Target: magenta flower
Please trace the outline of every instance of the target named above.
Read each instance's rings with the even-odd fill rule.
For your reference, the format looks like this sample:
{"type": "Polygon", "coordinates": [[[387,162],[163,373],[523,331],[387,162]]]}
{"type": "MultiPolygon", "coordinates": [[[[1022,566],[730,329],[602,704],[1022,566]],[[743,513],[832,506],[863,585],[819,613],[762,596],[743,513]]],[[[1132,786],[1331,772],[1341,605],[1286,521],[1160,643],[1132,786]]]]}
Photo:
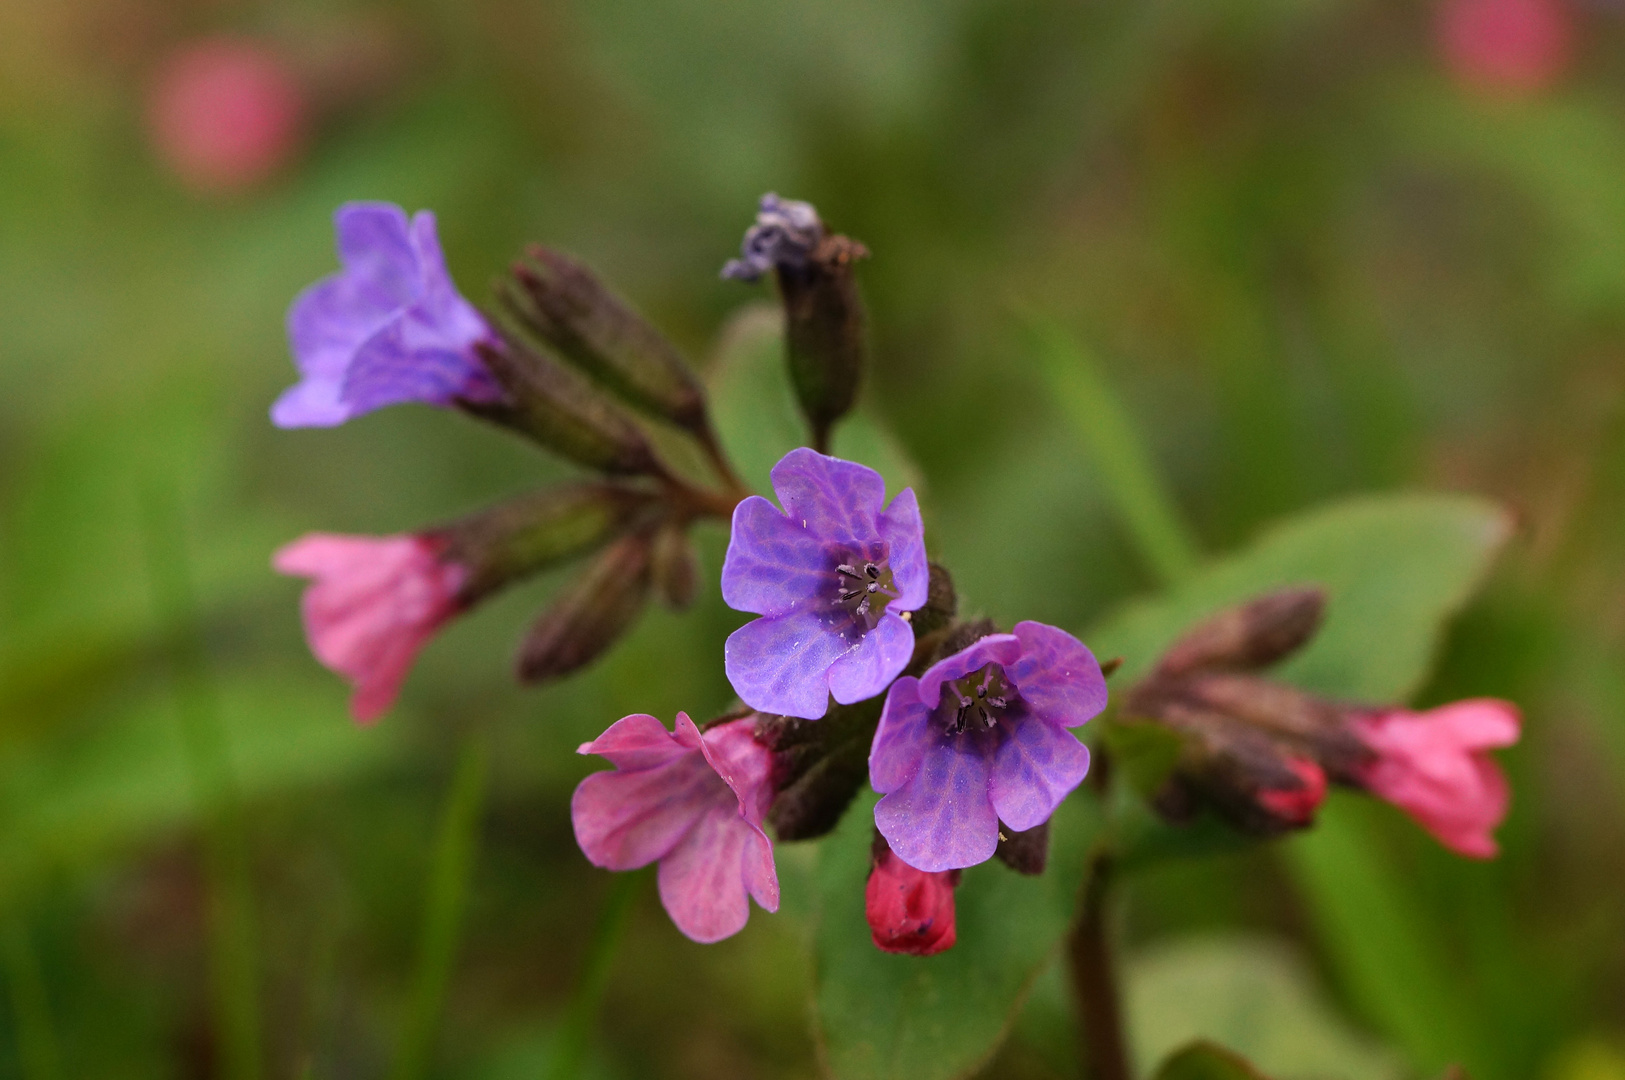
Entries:
{"type": "Polygon", "coordinates": [[[754,716],[699,731],[686,713],[678,712],[674,733],[650,715],[634,714],[617,721],[596,740],[581,745],[578,753],[604,755],[617,769],[588,775],[577,787],[570,804],[577,842],[592,864],[611,870],[631,870],[659,861],[658,882],[662,902],[678,929],[696,942],[711,943],[738,933],[749,917],[748,895],[769,913],[778,910],[779,890],[771,844],[761,826],[773,793],[768,779],[771,754],[753,739],[754,716]]]}
{"type": "Polygon", "coordinates": [[[1066,729],[1082,725],[1106,707],[1107,689],[1098,662],[1081,642],[1057,628],[1030,621],[1016,624],[1012,633],[990,635],[933,665],[918,679],[907,675],[891,685],[869,757],[871,785],[884,796],[874,809],[877,827],[899,857],[920,871],[935,872],[972,866],[993,856],[1001,823],[1020,833],[1046,822],[1055,808],[1084,779],[1089,763],[1088,750],[1066,729]]]}
{"type": "Polygon", "coordinates": [[[462,608],[457,595],[468,574],[462,566],[441,560],[437,546],[420,536],[406,535],[383,537],[350,536],[312,533],[277,550],[272,566],[281,573],[314,578],[303,597],[302,606],[307,637],[313,654],[326,666],[350,679],[356,688],[350,704],[353,718],[364,723],[374,720],[392,705],[417,653],[439,627],[462,608]]]}
{"type": "Polygon", "coordinates": [[[844,705],[878,695],[907,666],[913,651],[913,630],[900,613],[919,609],[927,600],[929,574],[919,510],[913,490],[905,488],[886,506],[884,479],[872,469],[800,447],[786,455],[772,470],[771,479],[783,511],[764,498],[752,495],[737,505],[722,575],[722,596],[731,607],[763,616],[734,631],[725,644],[725,671],[736,692],[751,708],[812,720],[824,716],[830,695],[844,705]]]}
{"type": "Polygon", "coordinates": [[[272,407],[272,421],[280,427],[331,426],[386,405],[413,401],[447,407],[459,399],[494,403],[502,392],[477,357],[474,346],[492,334],[477,310],[458,293],[446,270],[431,211],[420,211],[409,221],[403,209],[390,203],[347,203],[334,214],[341,271],[307,288],[295,301],[288,315],[288,333],[301,381],[284,393],[272,407]]]}
{"type": "Polygon", "coordinates": [[[1463,856],[1491,859],[1499,850],[1492,833],[1507,814],[1511,794],[1505,776],[1486,751],[1515,744],[1520,734],[1520,714],[1512,703],[1494,699],[1475,699],[1448,704],[1422,713],[1394,710],[1354,719],[1354,731],[1376,756],[1361,772],[1360,780],[1372,793],[1404,810],[1443,845],[1463,856]]]}
{"type": "Polygon", "coordinates": [[[1532,95],[1554,84],[1568,68],[1573,54],[1573,17],[1564,0],[1443,0],[1436,14],[1436,40],[1450,71],[1463,85],[1487,95],[1516,97],[1532,95]]]}

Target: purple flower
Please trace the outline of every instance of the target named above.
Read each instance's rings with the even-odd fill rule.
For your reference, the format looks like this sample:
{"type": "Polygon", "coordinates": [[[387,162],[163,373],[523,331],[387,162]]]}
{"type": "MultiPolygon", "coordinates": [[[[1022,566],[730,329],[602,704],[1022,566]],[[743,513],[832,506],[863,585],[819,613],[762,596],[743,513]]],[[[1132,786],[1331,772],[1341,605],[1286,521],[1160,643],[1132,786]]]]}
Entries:
{"type": "Polygon", "coordinates": [[[815,208],[808,202],[782,199],[772,192],[761,196],[756,222],[746,231],[741,248],[741,258],[728,261],[721,272],[721,277],[753,283],[780,265],[795,267],[804,267],[824,236],[823,225],[815,208]]]}
{"type": "Polygon", "coordinates": [[[777,911],[779,891],[771,844],[761,826],[773,794],[769,781],[770,753],[753,739],[755,716],[711,727],[702,734],[685,713],[678,712],[674,734],[652,716],[635,713],[620,720],[577,752],[605,756],[617,769],[585,777],[571,799],[572,818],[578,843],[593,864],[612,870],[632,870],[659,860],[658,885],[663,904],[679,930],[695,941],[711,943],[733,935],[745,925],[749,912],[747,894],[768,912],[777,911]]]}
{"type": "Polygon", "coordinates": [[[990,635],[930,667],[921,678],[898,678],[888,694],[869,758],[871,785],[884,796],[875,808],[876,825],[898,856],[921,871],[936,872],[976,865],[995,854],[1001,821],[1012,831],[1026,831],[1048,820],[1056,806],[1084,779],[1089,763],[1088,750],[1066,729],[1084,724],[1106,707],[1107,689],[1098,663],[1081,641],[1054,627],[1030,621],[1016,624],[1012,633],[990,635]]]}
{"type": "Polygon", "coordinates": [[[334,214],[341,271],[305,289],[292,305],[287,320],[289,339],[302,380],[279,397],[270,414],[278,427],[333,426],[373,409],[407,401],[449,406],[458,398],[489,403],[501,399],[501,390],[475,355],[475,343],[492,338],[489,328],[475,308],[458,293],[445,268],[432,212],[420,211],[409,222],[405,211],[392,203],[346,203],[334,214]]]}
{"type": "Polygon", "coordinates": [[[918,506],[913,489],[904,489],[886,506],[884,479],[872,469],[799,447],[773,467],[770,479],[784,510],[756,495],[737,505],[721,583],[724,600],[735,609],[762,615],[730,635],[725,646],[725,671],[736,692],[752,709],[808,719],[823,717],[830,697],[845,705],[877,695],[908,665],[913,649],[913,630],[900,613],[918,609],[927,601],[929,573],[918,506]]]}

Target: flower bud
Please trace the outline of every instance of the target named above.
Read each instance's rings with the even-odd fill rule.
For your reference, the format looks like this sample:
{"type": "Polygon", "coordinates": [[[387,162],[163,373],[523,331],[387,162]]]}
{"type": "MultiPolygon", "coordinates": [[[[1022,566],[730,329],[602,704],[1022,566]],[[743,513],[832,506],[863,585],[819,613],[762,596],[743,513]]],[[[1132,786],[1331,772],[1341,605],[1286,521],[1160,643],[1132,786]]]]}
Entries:
{"type": "Polygon", "coordinates": [[[523,683],[540,683],[572,672],[595,660],[627,630],[642,611],[649,593],[651,536],[646,532],[636,532],[623,537],[604,550],[575,580],[567,584],[530,629],[521,646],[517,662],[517,675],[523,683]]]}
{"type": "Polygon", "coordinates": [[[605,473],[623,475],[651,474],[660,470],[653,451],[642,431],[622,412],[596,392],[584,378],[508,335],[502,345],[482,342],[475,347],[485,367],[504,389],[506,400],[491,403],[461,400],[457,403],[467,411],[517,431],[570,460],[605,473]]]}
{"type": "Polygon", "coordinates": [[[1239,831],[1258,836],[1273,836],[1310,825],[1328,789],[1325,771],[1309,757],[1298,755],[1230,718],[1214,715],[1199,729],[1187,728],[1177,766],[1156,793],[1152,803],[1163,817],[1176,825],[1192,820],[1204,806],[1212,809],[1239,831]]]}
{"type": "Polygon", "coordinates": [[[930,956],[951,948],[956,940],[954,889],[962,878],[959,870],[930,873],[918,870],[905,863],[892,852],[884,839],[877,835],[873,851],[872,869],[865,888],[866,915],[874,944],[883,951],[920,956],[930,956]]]}
{"type": "Polygon", "coordinates": [[[830,429],[854,405],[866,363],[865,314],[855,281],[854,263],[870,254],[863,245],[844,236],[827,234],[814,208],[808,203],[780,199],[771,193],[762,197],[756,223],[747,231],[740,259],[730,262],[722,273],[727,277],[754,281],[770,268],[775,271],[784,305],[787,358],[798,401],[811,427],[814,448],[827,448],[830,429]]]}
{"type": "Polygon", "coordinates": [[[1287,588],[1222,611],[1184,634],[1159,662],[1156,675],[1168,677],[1209,669],[1255,670],[1267,667],[1302,647],[1317,632],[1324,614],[1325,592],[1317,588],[1287,588]]]}
{"type": "Polygon", "coordinates": [[[655,532],[650,558],[652,582],[657,596],[672,610],[685,610],[692,604],[697,590],[698,574],[697,557],[687,532],[686,523],[671,518],[655,532]]]}
{"type": "Polygon", "coordinates": [[[665,337],[604,285],[587,267],[563,254],[535,244],[512,267],[512,277],[501,290],[502,303],[518,322],[556,350],[561,356],[640,409],[697,433],[706,426],[704,389],[691,369],[665,337]]]}
{"type": "Polygon", "coordinates": [[[654,494],[611,483],[567,483],[516,498],[426,533],[441,543],[447,559],[464,567],[467,575],[458,596],[465,607],[504,586],[571,557],[592,550],[659,512],[661,504],[654,494]]]}

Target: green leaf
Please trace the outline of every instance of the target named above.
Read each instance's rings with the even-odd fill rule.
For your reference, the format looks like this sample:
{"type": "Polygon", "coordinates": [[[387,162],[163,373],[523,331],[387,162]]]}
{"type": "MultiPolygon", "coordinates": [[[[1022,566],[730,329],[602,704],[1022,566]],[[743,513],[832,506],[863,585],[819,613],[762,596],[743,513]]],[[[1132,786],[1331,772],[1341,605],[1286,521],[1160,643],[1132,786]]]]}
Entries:
{"type": "Polygon", "coordinates": [[[995,860],[967,870],[956,896],[957,945],[927,959],[887,954],[873,946],[864,913],[864,885],[869,871],[875,797],[868,793],[849,810],[837,831],[821,844],[818,869],[819,908],[815,919],[815,1033],[832,1076],[847,1080],[878,1078],[921,1080],[967,1076],[988,1059],[1001,1042],[1032,983],[1054,957],[1067,928],[1101,818],[1097,801],[1085,790],[1070,797],[1054,815],[1050,863],[1045,875],[1023,878],[995,860]]]}
{"type": "Polygon", "coordinates": [[[1240,554],[1215,561],[1197,576],[1153,600],[1133,604],[1090,633],[1087,640],[1098,656],[1124,656],[1124,665],[1113,679],[1114,686],[1127,686],[1140,679],[1168,646],[1191,625],[1223,608],[1279,587],[1307,583],[1325,588],[1330,599],[1324,626],[1310,645],[1272,673],[1288,682],[1333,697],[1378,702],[1400,701],[1415,691],[1430,668],[1441,625],[1472,593],[1512,527],[1508,515],[1494,504],[1474,497],[1447,495],[1361,496],[1280,523],[1240,554]]]}
{"type": "MultiPolygon", "coordinates": [[[[1490,502],[1465,496],[1407,495],[1355,499],[1293,519],[1272,529],[1248,550],[1219,561],[1162,597],[1130,607],[1087,638],[1099,655],[1126,657],[1116,685],[1131,685],[1188,626],[1222,608],[1276,587],[1292,584],[1319,584],[1330,595],[1325,626],[1309,646],[1274,672],[1285,681],[1335,698],[1378,703],[1402,701],[1416,690],[1429,669],[1444,622],[1471,594],[1511,530],[1507,514],[1490,502]]],[[[1460,1057],[1473,1061],[1482,1037],[1447,959],[1398,873],[1383,857],[1370,837],[1370,801],[1351,797],[1330,801],[1315,827],[1286,846],[1288,866],[1310,903],[1313,922],[1344,986],[1364,1012],[1405,1045],[1420,1065],[1435,1068],[1460,1057]]]]}
{"type": "Polygon", "coordinates": [[[1170,1057],[1155,1074],[1155,1080],[1268,1080],[1241,1057],[1210,1042],[1196,1041],[1170,1057]]]}
{"type": "Polygon", "coordinates": [[[1333,1010],[1304,957],[1286,941],[1248,933],[1180,939],[1133,953],[1124,964],[1124,998],[1130,1026],[1130,1040],[1143,1071],[1149,1072],[1152,1064],[1203,1038],[1233,1049],[1267,1073],[1285,1078],[1334,1077],[1338,1080],[1396,1080],[1402,1073],[1399,1058],[1357,1031],[1333,1010]]]}

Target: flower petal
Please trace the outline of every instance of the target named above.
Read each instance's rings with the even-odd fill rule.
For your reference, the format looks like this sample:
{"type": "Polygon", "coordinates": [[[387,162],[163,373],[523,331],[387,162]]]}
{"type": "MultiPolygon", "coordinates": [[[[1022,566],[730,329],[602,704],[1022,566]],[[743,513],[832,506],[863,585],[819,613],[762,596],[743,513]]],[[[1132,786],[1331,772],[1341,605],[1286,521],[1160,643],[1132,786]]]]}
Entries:
{"type": "Polygon", "coordinates": [[[1075,637],[1055,627],[1025,620],[1013,627],[1013,634],[1021,641],[1022,655],[1014,665],[1006,665],[1006,672],[1031,710],[1038,715],[1066,727],[1078,727],[1100,713],[1106,706],[1108,695],[1105,679],[1092,653],[1075,637]]]}
{"type": "Polygon", "coordinates": [[[756,719],[754,715],[712,727],[701,734],[684,713],[678,713],[679,733],[694,739],[710,765],[737,797],[739,813],[746,821],[759,828],[771,803],[774,793],[769,779],[772,763],[772,754],[754,738],[756,719]]]}
{"type": "Polygon", "coordinates": [[[989,798],[990,761],[981,737],[971,732],[938,742],[925,753],[914,776],[899,789],[882,798],[875,809],[875,824],[896,854],[908,864],[922,871],[935,872],[976,865],[992,857],[997,846],[998,820],[989,798]]]}
{"type": "Polygon", "coordinates": [[[407,342],[404,322],[398,318],[382,327],[357,348],[346,371],[341,392],[342,400],[355,415],[390,405],[415,402],[449,407],[458,397],[467,397],[467,388],[489,378],[469,347],[464,349],[428,346],[411,347],[407,342]]]}
{"type": "Polygon", "coordinates": [[[877,536],[876,518],[885,503],[885,482],[879,473],[865,466],[820,454],[808,448],[797,448],[786,455],[771,470],[772,485],[788,517],[821,537],[839,541],[867,541],[877,536]]]}
{"type": "Polygon", "coordinates": [[[1089,750],[1064,728],[1030,713],[1009,725],[994,757],[989,788],[992,805],[1000,820],[1015,831],[1026,831],[1047,821],[1055,809],[1084,779],[1089,765],[1089,750]]]}
{"type": "Polygon", "coordinates": [[[753,843],[753,831],[732,808],[713,807],[707,811],[673,849],[661,860],[658,875],[659,890],[664,907],[680,931],[696,942],[709,943],[727,938],[742,929],[748,919],[749,905],[744,878],[744,856],[747,845],[753,843]]]}
{"type": "Polygon", "coordinates": [[[686,752],[680,757],[654,768],[601,771],[582,779],[571,799],[571,815],[578,844],[592,863],[610,870],[632,870],[666,856],[703,816],[719,808],[734,815],[733,799],[699,753],[686,752]]]}
{"type": "Polygon", "coordinates": [[[899,616],[888,611],[875,626],[862,636],[857,644],[833,663],[828,670],[828,684],[831,695],[841,704],[851,704],[881,694],[908,665],[913,653],[914,637],[911,626],[899,616]]]}
{"type": "Polygon", "coordinates": [[[782,616],[758,618],[735,631],[725,643],[725,670],[728,679],[743,701],[753,709],[807,719],[817,719],[827,712],[829,692],[826,672],[830,665],[852,646],[830,624],[830,618],[805,611],[793,611],[782,616]]]}
{"type": "Polygon", "coordinates": [[[375,307],[400,308],[418,299],[422,290],[419,254],[410,234],[407,215],[399,205],[383,202],[351,202],[340,206],[333,216],[338,253],[345,274],[375,307]]]}
{"type": "Polygon", "coordinates": [[[889,691],[869,754],[870,785],[879,793],[887,794],[901,788],[915,775],[927,750],[946,736],[932,723],[933,709],[918,700],[918,680],[910,675],[896,679],[889,691]]]}
{"type": "Polygon", "coordinates": [[[929,580],[929,567],[923,536],[923,524],[916,496],[912,488],[905,488],[877,518],[878,535],[888,546],[888,562],[900,594],[888,607],[894,611],[913,611],[923,606],[928,598],[929,580]]]}
{"type": "Polygon", "coordinates": [[[830,544],[798,521],[793,521],[766,499],[753,495],[740,502],[734,510],[730,540],[722,571],[721,585],[724,601],[733,609],[767,615],[779,615],[804,605],[820,595],[832,601],[836,590],[830,544]]]}
{"type": "Polygon", "coordinates": [[[678,712],[676,733],[668,731],[658,719],[648,714],[633,714],[616,721],[595,740],[579,745],[578,754],[602,756],[618,768],[627,770],[652,768],[669,762],[699,749],[699,735],[685,713],[678,712]]]}
{"type": "Polygon", "coordinates": [[[977,670],[989,663],[998,663],[1007,669],[1021,658],[1022,647],[1018,639],[1010,634],[993,634],[980,639],[965,649],[933,664],[920,678],[918,694],[921,701],[935,709],[940,700],[943,683],[957,679],[977,670]]]}

